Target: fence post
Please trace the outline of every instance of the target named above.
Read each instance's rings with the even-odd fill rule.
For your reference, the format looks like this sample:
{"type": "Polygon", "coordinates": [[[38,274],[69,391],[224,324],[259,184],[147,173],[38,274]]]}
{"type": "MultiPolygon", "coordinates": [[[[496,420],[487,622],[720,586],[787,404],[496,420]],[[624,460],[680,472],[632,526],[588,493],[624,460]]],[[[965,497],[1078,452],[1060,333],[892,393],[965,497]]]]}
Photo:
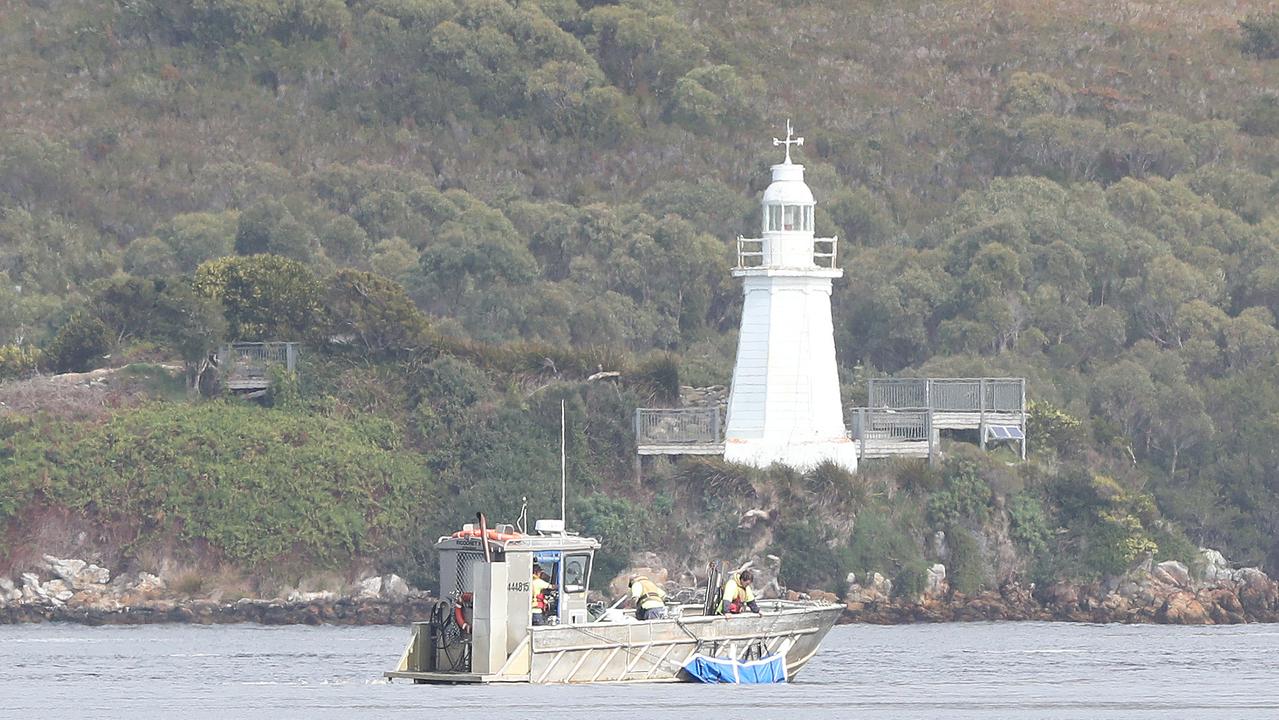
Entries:
{"type": "Polygon", "coordinates": [[[936,449],[933,430],[932,413],[930,409],[926,414],[925,419],[925,430],[927,434],[928,452],[928,462],[930,467],[934,466],[936,462],[936,449]]]}
{"type": "Polygon", "coordinates": [[[868,431],[867,430],[867,419],[868,408],[857,408],[857,431],[859,447],[859,462],[864,462],[866,458],[866,447],[868,431]]]}
{"type": "Polygon", "coordinates": [[[1028,437],[1027,436],[1027,419],[1026,396],[1025,378],[1020,378],[1020,393],[1021,397],[1020,408],[1020,414],[1022,435],[1021,448],[1021,458],[1024,462],[1026,458],[1028,437]]]}
{"type": "Polygon", "coordinates": [[[985,421],[986,397],[986,378],[979,378],[979,439],[980,449],[986,451],[986,438],[985,431],[986,425],[985,421]]]}

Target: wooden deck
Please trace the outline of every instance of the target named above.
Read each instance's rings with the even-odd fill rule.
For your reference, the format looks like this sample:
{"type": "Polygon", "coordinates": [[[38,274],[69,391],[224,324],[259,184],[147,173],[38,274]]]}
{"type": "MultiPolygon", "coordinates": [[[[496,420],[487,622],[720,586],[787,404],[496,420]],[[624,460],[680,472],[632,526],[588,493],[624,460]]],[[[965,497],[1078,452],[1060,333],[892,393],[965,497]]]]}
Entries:
{"type": "MultiPolygon", "coordinates": [[[[869,407],[851,408],[847,424],[849,437],[856,442],[860,460],[909,457],[937,460],[940,432],[944,430],[976,430],[983,450],[988,440],[1019,443],[1021,456],[1025,457],[1026,402],[1024,378],[909,378],[901,379],[871,379],[868,384],[869,407]]],[[[637,408],[635,418],[637,455],[721,455],[724,451],[723,424],[719,408],[637,408]]]]}
{"type": "Polygon", "coordinates": [[[216,356],[218,366],[221,372],[221,383],[225,389],[238,393],[246,393],[252,396],[264,393],[271,385],[273,371],[279,368],[292,372],[296,370],[299,342],[255,342],[251,343],[234,343],[222,346],[216,356]]]}

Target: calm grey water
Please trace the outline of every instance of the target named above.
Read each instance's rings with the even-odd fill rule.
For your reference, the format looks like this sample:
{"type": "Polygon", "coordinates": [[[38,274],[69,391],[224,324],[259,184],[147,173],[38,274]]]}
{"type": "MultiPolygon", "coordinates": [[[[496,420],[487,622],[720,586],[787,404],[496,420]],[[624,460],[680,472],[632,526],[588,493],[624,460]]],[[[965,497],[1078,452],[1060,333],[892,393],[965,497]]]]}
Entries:
{"type": "Polygon", "coordinates": [[[205,718],[414,718],[461,717],[596,720],[607,718],[948,718],[1279,718],[1279,625],[1200,628],[1024,623],[976,623],[920,626],[841,626],[833,631],[812,663],[789,686],[733,687],[695,685],[442,687],[381,683],[379,673],[395,664],[408,631],[393,627],[368,628],[228,626],[87,627],[68,625],[0,626],[0,717],[205,718]]]}

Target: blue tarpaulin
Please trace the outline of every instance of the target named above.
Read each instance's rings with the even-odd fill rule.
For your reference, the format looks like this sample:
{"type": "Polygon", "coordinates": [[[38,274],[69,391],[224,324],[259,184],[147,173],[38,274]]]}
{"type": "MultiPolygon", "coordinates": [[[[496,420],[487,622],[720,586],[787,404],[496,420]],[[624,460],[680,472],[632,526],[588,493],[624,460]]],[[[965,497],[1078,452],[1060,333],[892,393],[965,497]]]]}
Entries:
{"type": "Polygon", "coordinates": [[[684,665],[685,672],[692,680],[705,683],[765,684],[786,682],[786,671],[783,655],[770,655],[758,660],[744,662],[731,659],[694,654],[684,665]]]}

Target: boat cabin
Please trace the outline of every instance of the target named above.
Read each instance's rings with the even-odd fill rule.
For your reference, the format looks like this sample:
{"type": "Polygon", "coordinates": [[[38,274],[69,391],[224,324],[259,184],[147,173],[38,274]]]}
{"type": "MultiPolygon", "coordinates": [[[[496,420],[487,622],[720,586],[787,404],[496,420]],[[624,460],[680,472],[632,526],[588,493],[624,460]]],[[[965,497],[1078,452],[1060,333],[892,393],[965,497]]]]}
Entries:
{"type": "MultiPolygon", "coordinates": [[[[587,596],[594,552],[601,546],[597,540],[567,533],[561,520],[538,520],[533,534],[518,533],[513,526],[500,524],[490,529],[468,524],[451,536],[441,537],[436,544],[440,562],[440,597],[453,600],[452,616],[434,630],[441,633],[468,629],[471,634],[470,657],[440,653],[427,663],[435,671],[495,673],[526,639],[533,621],[533,569],[536,565],[549,579],[552,588],[544,615],[546,624],[578,624],[587,622],[587,596]]],[[[432,645],[444,649],[452,638],[438,637],[432,645]]]]}

